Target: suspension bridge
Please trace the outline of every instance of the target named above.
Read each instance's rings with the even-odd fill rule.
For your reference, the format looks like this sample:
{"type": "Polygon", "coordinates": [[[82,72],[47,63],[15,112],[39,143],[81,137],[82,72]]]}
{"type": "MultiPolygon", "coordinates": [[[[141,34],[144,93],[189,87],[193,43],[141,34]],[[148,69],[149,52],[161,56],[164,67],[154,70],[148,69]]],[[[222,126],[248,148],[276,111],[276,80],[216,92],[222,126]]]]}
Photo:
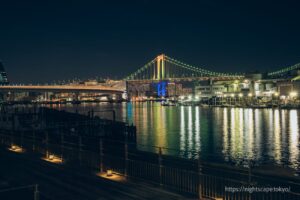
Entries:
{"type": "MultiPolygon", "coordinates": [[[[208,70],[203,67],[199,67],[187,64],[183,62],[170,57],[164,54],[161,54],[143,66],[133,73],[129,75],[124,79],[127,81],[146,81],[177,80],[205,80],[209,79],[226,80],[232,80],[243,79],[246,75],[243,73],[235,73],[217,72],[208,70]]],[[[289,75],[293,71],[300,69],[300,63],[299,63],[292,66],[286,67],[279,70],[267,73],[268,78],[274,78],[283,77],[289,75]]]]}
{"type": "MultiPolygon", "coordinates": [[[[161,54],[156,57],[133,73],[124,78],[122,82],[135,82],[139,83],[141,82],[145,83],[165,81],[185,81],[208,80],[240,80],[245,78],[245,74],[241,73],[233,73],[219,72],[208,70],[203,67],[199,67],[187,64],[183,62],[170,57],[164,54],[161,54]]],[[[6,74],[2,65],[0,63],[0,92],[15,91],[34,91],[71,92],[97,92],[109,94],[120,94],[126,90],[125,84],[117,85],[113,84],[93,86],[77,85],[72,86],[68,85],[50,85],[46,86],[30,85],[21,86],[13,85],[8,85],[6,74]]],[[[284,78],[291,77],[293,71],[300,70],[300,63],[287,67],[271,72],[267,73],[267,78],[269,79],[284,78]]]]}
{"type": "Polygon", "coordinates": [[[136,80],[158,80],[156,81],[165,80],[172,80],[185,79],[189,80],[202,79],[216,77],[224,79],[239,79],[244,77],[244,74],[232,73],[226,73],[210,71],[203,68],[190,65],[172,58],[166,55],[161,54],[146,64],[135,72],[126,77],[125,80],[131,81],[136,80]]]}

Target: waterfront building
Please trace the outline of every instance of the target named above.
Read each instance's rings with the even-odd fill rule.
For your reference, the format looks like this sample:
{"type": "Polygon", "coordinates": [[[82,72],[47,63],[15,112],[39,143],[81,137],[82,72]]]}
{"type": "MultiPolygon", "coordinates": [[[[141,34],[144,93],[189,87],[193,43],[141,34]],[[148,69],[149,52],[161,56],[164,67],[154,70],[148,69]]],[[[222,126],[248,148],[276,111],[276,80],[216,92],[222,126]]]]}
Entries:
{"type": "Polygon", "coordinates": [[[7,85],[9,82],[8,81],[6,72],[2,63],[1,61],[0,63],[0,85],[7,85]]]}

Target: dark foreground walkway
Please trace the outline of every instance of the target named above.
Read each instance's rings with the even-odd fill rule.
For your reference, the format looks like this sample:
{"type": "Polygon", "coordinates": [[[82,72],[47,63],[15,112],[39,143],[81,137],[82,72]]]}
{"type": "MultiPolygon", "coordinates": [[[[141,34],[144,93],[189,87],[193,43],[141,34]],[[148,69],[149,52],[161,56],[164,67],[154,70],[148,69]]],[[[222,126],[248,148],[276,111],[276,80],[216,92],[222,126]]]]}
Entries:
{"type": "MultiPolygon", "coordinates": [[[[98,177],[96,175],[79,170],[69,169],[66,166],[49,163],[27,154],[20,154],[0,149],[0,190],[2,189],[26,185],[39,184],[40,200],[113,200],[120,199],[124,200],[129,199],[167,200],[175,200],[196,199],[196,198],[185,195],[172,192],[165,190],[158,186],[142,182],[131,181],[122,183],[113,181],[98,177]]],[[[33,199],[33,190],[28,191],[0,192],[0,199],[20,199],[22,200],[33,199]]]]}

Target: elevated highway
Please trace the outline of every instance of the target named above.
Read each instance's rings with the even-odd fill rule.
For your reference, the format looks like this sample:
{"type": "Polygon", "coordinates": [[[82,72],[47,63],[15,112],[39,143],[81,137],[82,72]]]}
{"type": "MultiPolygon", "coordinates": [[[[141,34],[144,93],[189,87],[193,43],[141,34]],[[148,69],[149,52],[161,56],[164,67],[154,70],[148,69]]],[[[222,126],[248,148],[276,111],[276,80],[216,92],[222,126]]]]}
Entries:
{"type": "Polygon", "coordinates": [[[114,94],[121,94],[127,89],[123,88],[119,88],[106,86],[96,85],[88,86],[90,85],[3,85],[1,86],[0,87],[0,92],[75,92],[73,93],[80,92],[87,92],[85,93],[91,92],[95,93],[114,94]]]}

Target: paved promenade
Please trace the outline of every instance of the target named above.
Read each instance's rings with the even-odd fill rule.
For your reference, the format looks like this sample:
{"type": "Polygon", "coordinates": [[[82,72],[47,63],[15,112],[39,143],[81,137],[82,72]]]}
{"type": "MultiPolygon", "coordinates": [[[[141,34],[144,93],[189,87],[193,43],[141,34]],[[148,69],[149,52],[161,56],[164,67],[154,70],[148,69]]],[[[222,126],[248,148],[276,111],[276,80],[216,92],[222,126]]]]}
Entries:
{"type": "MultiPolygon", "coordinates": [[[[39,184],[40,196],[40,200],[51,200],[49,199],[62,200],[115,200],[120,199],[125,200],[133,199],[166,200],[181,200],[195,199],[197,198],[186,195],[180,194],[163,189],[156,185],[152,185],[147,183],[134,181],[118,182],[102,178],[90,173],[85,172],[81,170],[68,169],[66,166],[49,163],[40,159],[24,154],[20,154],[6,151],[2,149],[0,151],[0,182],[0,189],[35,184],[39,184]]],[[[25,191],[0,194],[0,200],[1,196],[6,195],[5,198],[9,196],[20,199],[33,199],[33,191],[23,192],[25,191]]]]}

